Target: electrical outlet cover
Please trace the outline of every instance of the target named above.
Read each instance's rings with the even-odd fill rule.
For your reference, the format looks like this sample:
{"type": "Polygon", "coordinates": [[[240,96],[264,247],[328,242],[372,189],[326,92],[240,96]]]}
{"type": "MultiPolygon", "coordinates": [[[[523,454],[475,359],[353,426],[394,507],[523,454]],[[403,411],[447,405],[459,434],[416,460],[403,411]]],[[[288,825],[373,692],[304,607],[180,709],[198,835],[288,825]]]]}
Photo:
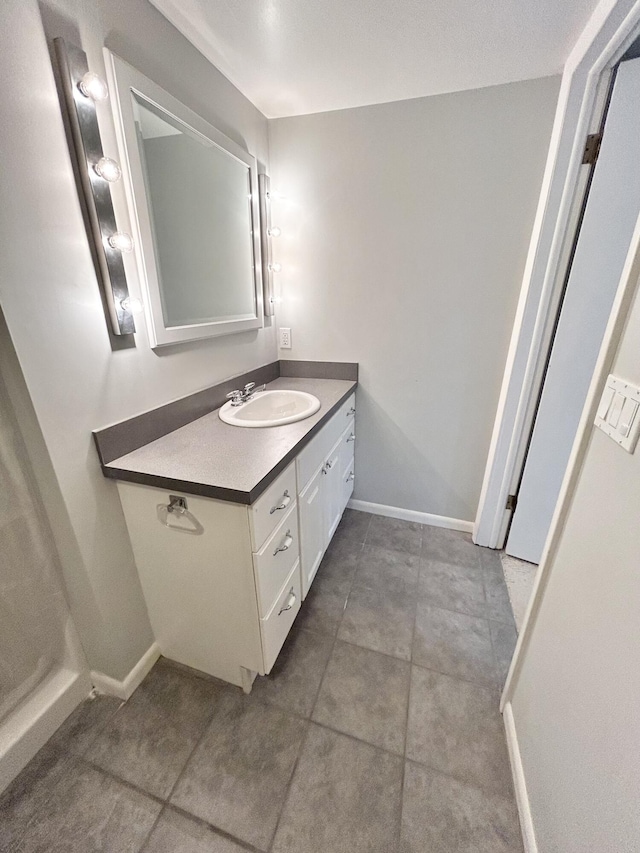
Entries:
{"type": "Polygon", "coordinates": [[[279,329],[279,347],[282,349],[291,349],[292,344],[291,341],[291,328],[281,327],[279,329]]]}

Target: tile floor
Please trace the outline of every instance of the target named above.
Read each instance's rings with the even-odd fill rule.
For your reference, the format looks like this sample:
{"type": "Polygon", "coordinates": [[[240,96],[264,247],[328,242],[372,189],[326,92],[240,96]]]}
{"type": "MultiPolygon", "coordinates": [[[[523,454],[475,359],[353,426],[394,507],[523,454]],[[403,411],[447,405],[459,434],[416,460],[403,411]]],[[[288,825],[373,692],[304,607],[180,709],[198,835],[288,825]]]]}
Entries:
{"type": "Polygon", "coordinates": [[[272,676],[257,679],[251,695],[161,660],[126,704],[106,696],[84,702],[0,798],[0,850],[14,853],[107,851],[111,853],[240,853],[247,850],[280,853],[522,853],[498,698],[516,635],[499,555],[473,545],[467,535],[347,510],[272,676]]]}
{"type": "Polygon", "coordinates": [[[501,552],[502,565],[508,592],[516,625],[517,631],[520,632],[529,602],[532,595],[535,578],[538,569],[538,565],[514,557],[501,552]]]}

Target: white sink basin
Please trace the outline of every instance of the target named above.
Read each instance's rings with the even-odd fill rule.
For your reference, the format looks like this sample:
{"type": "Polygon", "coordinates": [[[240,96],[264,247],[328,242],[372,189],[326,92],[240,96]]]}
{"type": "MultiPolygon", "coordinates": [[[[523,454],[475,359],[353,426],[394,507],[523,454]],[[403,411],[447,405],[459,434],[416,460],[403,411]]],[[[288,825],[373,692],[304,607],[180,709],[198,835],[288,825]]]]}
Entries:
{"type": "Polygon", "coordinates": [[[231,425],[252,428],[266,427],[284,425],[302,420],[316,413],[320,408],[320,401],[314,395],[301,391],[281,389],[259,392],[251,399],[239,406],[232,406],[231,401],[223,405],[219,413],[221,420],[231,425]]]}

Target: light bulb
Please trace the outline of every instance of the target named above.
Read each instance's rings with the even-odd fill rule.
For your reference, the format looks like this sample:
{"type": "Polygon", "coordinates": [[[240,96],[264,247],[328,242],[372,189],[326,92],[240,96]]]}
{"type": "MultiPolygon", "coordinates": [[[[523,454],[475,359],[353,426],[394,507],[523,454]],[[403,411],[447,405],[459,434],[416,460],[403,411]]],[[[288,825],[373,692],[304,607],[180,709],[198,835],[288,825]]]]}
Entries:
{"type": "Polygon", "coordinates": [[[122,174],[119,164],[113,159],[106,157],[102,157],[94,166],[94,170],[100,177],[109,182],[115,182],[119,180],[122,174]]]}
{"type": "Polygon", "coordinates": [[[269,236],[273,237],[277,237],[281,235],[281,230],[278,226],[271,228],[268,233],[269,233],[269,236]]]}
{"type": "Polygon", "coordinates": [[[281,264],[276,262],[276,263],[270,265],[270,267],[271,271],[277,273],[281,271],[282,270],[282,266],[281,264]]]}
{"type": "Polygon", "coordinates": [[[107,99],[109,94],[107,85],[100,76],[93,72],[89,71],[84,74],[78,85],[78,86],[83,95],[95,101],[102,101],[107,99]]]}
{"type": "Polygon", "coordinates": [[[131,252],[134,247],[134,241],[129,233],[121,231],[117,231],[108,238],[108,242],[111,247],[123,253],[131,252]]]}
{"type": "Polygon", "coordinates": [[[140,299],[134,297],[128,296],[120,301],[120,305],[123,310],[133,315],[141,313],[143,309],[143,305],[140,299]]]}

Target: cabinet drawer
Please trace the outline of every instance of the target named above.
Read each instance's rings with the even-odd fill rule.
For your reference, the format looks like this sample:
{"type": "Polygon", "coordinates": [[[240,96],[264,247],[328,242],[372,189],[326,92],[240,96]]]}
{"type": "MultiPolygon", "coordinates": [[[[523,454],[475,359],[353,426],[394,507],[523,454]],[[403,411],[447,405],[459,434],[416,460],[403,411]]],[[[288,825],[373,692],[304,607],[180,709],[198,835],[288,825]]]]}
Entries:
{"type": "Polygon", "coordinates": [[[352,394],[322,429],[300,453],[296,460],[299,488],[303,489],[318,469],[325,461],[329,453],[342,434],[346,427],[353,425],[355,417],[355,394],[352,394]]]}
{"type": "Polygon", "coordinates": [[[255,552],[259,551],[267,538],[280,523],[295,501],[296,491],[296,481],[295,462],[292,462],[276,479],[258,499],[249,508],[249,513],[251,529],[252,549],[255,552]]]}
{"type": "Polygon", "coordinates": [[[290,507],[288,513],[260,550],[253,555],[255,581],[257,587],[260,616],[266,616],[270,610],[293,566],[299,560],[299,542],[297,505],[295,501],[290,507]]]}
{"type": "Polygon", "coordinates": [[[297,561],[282,587],[281,592],[268,615],[261,619],[261,632],[265,675],[270,672],[274,663],[299,611],[301,603],[301,596],[299,562],[297,561]]]}

